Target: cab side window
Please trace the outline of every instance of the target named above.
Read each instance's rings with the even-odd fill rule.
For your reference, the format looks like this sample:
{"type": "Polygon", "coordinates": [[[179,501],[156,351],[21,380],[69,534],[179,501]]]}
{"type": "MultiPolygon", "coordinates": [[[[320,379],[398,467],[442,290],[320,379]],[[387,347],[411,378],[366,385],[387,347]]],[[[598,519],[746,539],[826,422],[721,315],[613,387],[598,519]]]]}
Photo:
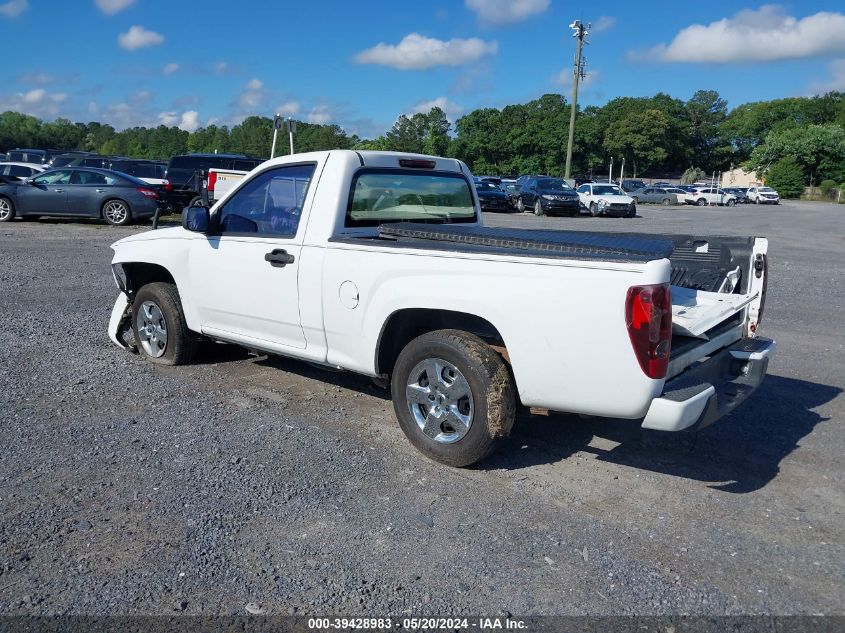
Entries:
{"type": "Polygon", "coordinates": [[[255,177],[234,193],[220,210],[220,228],[222,234],[252,234],[277,237],[292,237],[296,234],[301,216],[302,208],[315,167],[315,164],[280,167],[265,171],[255,177]]]}

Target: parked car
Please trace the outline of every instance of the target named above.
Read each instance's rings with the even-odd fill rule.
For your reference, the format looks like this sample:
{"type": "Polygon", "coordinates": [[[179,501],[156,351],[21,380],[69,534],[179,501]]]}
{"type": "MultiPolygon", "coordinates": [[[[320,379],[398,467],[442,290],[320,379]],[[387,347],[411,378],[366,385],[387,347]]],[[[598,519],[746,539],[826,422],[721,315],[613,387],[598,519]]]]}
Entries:
{"type": "Polygon", "coordinates": [[[630,197],[637,203],[652,203],[661,204],[667,206],[671,204],[678,204],[678,199],[677,194],[672,193],[666,189],[650,186],[629,193],[630,197]]]}
{"type": "Polygon", "coordinates": [[[102,218],[110,224],[123,225],[139,219],[152,217],[162,202],[159,194],[146,183],[134,177],[107,170],[91,168],[62,168],[43,172],[36,176],[17,183],[0,186],[0,221],[8,221],[16,217],[37,217],[41,216],[102,218]]]}
{"type": "Polygon", "coordinates": [[[748,188],[747,198],[750,203],[761,204],[779,204],[779,194],[772,188],[764,186],[753,186],[748,188]]]}
{"type": "Polygon", "coordinates": [[[18,148],[7,152],[7,161],[35,164],[43,164],[49,161],[52,156],[49,150],[18,148]]]}
{"type": "Polygon", "coordinates": [[[722,190],[735,196],[736,196],[736,202],[739,204],[747,202],[747,194],[748,188],[742,187],[726,187],[722,190]]]}
{"type": "Polygon", "coordinates": [[[492,182],[483,181],[475,183],[475,188],[482,211],[507,211],[511,208],[507,194],[492,182]]]}
{"type": "Polygon", "coordinates": [[[44,166],[40,164],[15,162],[4,162],[0,164],[0,175],[7,176],[20,180],[28,178],[45,170],[44,166]]]}
{"type": "Polygon", "coordinates": [[[571,188],[562,178],[540,177],[531,177],[524,182],[517,196],[517,208],[521,213],[531,208],[536,215],[552,215],[563,213],[574,216],[579,214],[579,199],[576,191],[571,188]]]}
{"type": "Polygon", "coordinates": [[[686,196],[684,200],[685,204],[691,204],[699,206],[714,205],[722,205],[731,207],[735,205],[737,197],[721,189],[704,187],[697,189],[686,196]]]}
{"type": "Polygon", "coordinates": [[[508,199],[509,207],[514,210],[517,209],[517,201],[521,190],[521,186],[518,182],[506,183],[508,184],[503,183],[501,186],[508,199]]]}
{"type": "Polygon", "coordinates": [[[0,162],[7,161],[8,159],[8,157],[6,153],[0,153],[0,162]]]}
{"type": "Polygon", "coordinates": [[[202,172],[207,172],[210,168],[228,169],[248,172],[265,160],[252,158],[242,154],[189,154],[172,157],[168,163],[165,177],[170,182],[172,189],[167,195],[167,200],[175,211],[179,212],[185,207],[198,202],[200,198],[200,192],[197,186],[197,175],[202,172]]]}
{"type": "Polygon", "coordinates": [[[60,154],[52,157],[45,166],[49,168],[57,168],[64,167],[69,165],[82,166],[98,167],[102,168],[108,161],[108,157],[101,157],[92,152],[74,151],[60,154]],[[96,162],[79,162],[79,159],[90,158],[99,158],[104,160],[96,162]]]}
{"type": "Polygon", "coordinates": [[[646,184],[642,180],[632,179],[623,179],[620,184],[622,190],[627,193],[641,189],[645,188],[646,184]]]}
{"type": "Polygon", "coordinates": [[[468,466],[486,457],[513,428],[516,405],[634,420],[645,428],[672,431],[703,428],[736,407],[762,382],[775,345],[757,335],[765,295],[767,242],[764,238],[608,234],[600,232],[533,231],[484,227],[467,166],[453,159],[384,152],[334,150],[280,157],[260,165],[215,207],[191,206],[185,211],[182,226],[136,233],[113,244],[112,272],[119,292],[109,319],[108,336],[117,346],[136,349],[146,361],[161,365],[189,364],[202,337],[370,376],[389,382],[396,416],[409,441],[428,457],[451,466],[468,466]],[[732,270],[713,270],[712,260],[699,254],[703,243],[731,264],[732,270]]]}
{"type": "Polygon", "coordinates": [[[612,215],[631,218],[636,216],[636,201],[621,190],[617,185],[610,183],[591,183],[580,186],[577,191],[580,199],[581,206],[589,211],[592,216],[605,215],[612,215]]]}

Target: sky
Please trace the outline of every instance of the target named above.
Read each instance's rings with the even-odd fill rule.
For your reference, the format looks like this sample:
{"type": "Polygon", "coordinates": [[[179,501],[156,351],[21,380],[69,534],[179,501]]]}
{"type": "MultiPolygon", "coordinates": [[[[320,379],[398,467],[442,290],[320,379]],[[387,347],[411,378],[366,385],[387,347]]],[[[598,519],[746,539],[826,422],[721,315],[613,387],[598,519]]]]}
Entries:
{"type": "Polygon", "coordinates": [[[441,106],[452,121],[477,108],[523,103],[553,91],[570,96],[574,42],[569,25],[575,18],[592,25],[585,50],[587,78],[579,96],[580,105],[600,105],[617,96],[649,96],[661,91],[685,100],[699,89],[716,89],[732,107],[746,102],[845,90],[845,6],[841,1],[805,0],[785,5],[716,0],[705,3],[607,1],[593,4],[551,0],[313,0],[309,2],[271,0],[0,0],[0,33],[5,59],[0,76],[0,111],[15,110],[50,120],[60,117],[113,124],[118,129],[138,125],[176,125],[189,131],[211,124],[235,125],[247,116],[280,114],[315,123],[337,123],[348,132],[368,139],[386,132],[398,116],[441,106]]]}

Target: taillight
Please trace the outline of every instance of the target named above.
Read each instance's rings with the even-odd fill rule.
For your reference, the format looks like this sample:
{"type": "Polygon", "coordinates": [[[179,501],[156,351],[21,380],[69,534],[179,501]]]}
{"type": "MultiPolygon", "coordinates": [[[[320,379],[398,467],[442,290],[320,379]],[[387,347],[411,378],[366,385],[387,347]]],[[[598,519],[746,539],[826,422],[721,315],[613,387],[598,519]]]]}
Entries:
{"type": "Polygon", "coordinates": [[[212,193],[216,184],[217,176],[217,172],[209,172],[207,180],[207,190],[212,193]]]}
{"type": "Polygon", "coordinates": [[[165,189],[165,191],[172,191],[173,188],[172,185],[169,180],[165,180],[163,184],[165,189]]]}
{"type": "Polygon", "coordinates": [[[672,324],[672,308],[669,287],[666,283],[657,285],[635,286],[628,289],[626,304],[626,323],[630,339],[637,359],[642,369],[647,376],[654,379],[664,378],[667,373],[670,355],[672,324]]]}
{"type": "Polygon", "coordinates": [[[157,198],[159,197],[157,192],[153,190],[145,188],[140,187],[136,190],[146,197],[151,198],[157,198]]]}

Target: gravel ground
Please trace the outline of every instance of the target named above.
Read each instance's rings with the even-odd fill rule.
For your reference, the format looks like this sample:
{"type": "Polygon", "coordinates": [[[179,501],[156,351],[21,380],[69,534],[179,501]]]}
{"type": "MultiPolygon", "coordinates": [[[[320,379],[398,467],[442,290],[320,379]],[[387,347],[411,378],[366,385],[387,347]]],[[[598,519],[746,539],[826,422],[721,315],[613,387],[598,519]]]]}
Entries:
{"type": "Polygon", "coordinates": [[[358,376],[324,372],[290,360],[249,356],[229,346],[206,345],[197,364],[182,368],[156,368],[109,344],[105,329],[116,292],[109,272],[110,242],[136,230],[81,223],[17,221],[0,226],[0,584],[0,614],[240,614],[257,608],[268,614],[777,614],[842,613],[845,602],[845,401],[843,386],[845,208],[819,204],[785,204],[774,208],[672,209],[642,207],[636,220],[539,218],[527,215],[489,216],[488,224],[581,229],[767,235],[771,240],[771,278],[763,334],[778,339],[779,352],[758,394],[730,417],[694,436],[648,434],[629,421],[519,416],[513,436],[501,452],[476,469],[447,469],[422,458],[401,435],[385,393],[358,376]]]}

